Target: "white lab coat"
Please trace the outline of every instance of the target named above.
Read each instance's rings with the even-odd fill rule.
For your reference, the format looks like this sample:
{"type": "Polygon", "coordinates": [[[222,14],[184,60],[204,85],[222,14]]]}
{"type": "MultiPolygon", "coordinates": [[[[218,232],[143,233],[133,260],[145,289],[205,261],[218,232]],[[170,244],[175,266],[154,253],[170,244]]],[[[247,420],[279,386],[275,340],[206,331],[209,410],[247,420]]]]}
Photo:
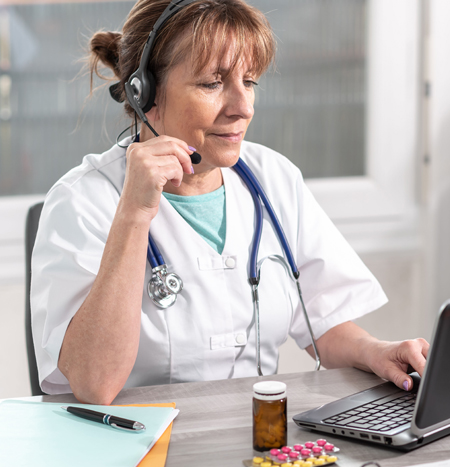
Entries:
{"type": "MultiPolygon", "coordinates": [[[[158,214],[152,222],[150,230],[171,272],[179,274],[185,285],[174,306],[164,310],[157,308],[148,297],[146,289],[152,270],[148,262],[142,300],[140,341],[137,359],[125,387],[253,376],[257,374],[254,318],[251,289],[248,280],[249,258],[254,230],[254,204],[248,190],[233,169],[222,169],[226,195],[226,240],[223,252],[219,254],[194,231],[162,196],[158,214]]],[[[115,146],[103,154],[86,156],[81,165],[62,177],[48,193],[43,210],[33,255],[31,297],[33,333],[41,386],[46,393],[70,392],[68,381],[57,368],[58,357],[67,326],[85,299],[97,275],[106,240],[117,206],[125,177],[125,150],[115,146]]],[[[299,267],[304,300],[316,338],[337,324],[359,317],[383,305],[386,298],[379,284],[318,205],[304,183],[300,171],[283,156],[261,145],[243,142],[240,155],[254,172],[270,199],[283,227],[299,267]]],[[[302,349],[311,343],[300,305],[295,284],[281,264],[268,259],[262,267],[260,288],[261,357],[263,374],[269,375],[277,371],[279,346],[291,335],[302,349]]],[[[258,259],[283,253],[266,212],[258,259]]]]}

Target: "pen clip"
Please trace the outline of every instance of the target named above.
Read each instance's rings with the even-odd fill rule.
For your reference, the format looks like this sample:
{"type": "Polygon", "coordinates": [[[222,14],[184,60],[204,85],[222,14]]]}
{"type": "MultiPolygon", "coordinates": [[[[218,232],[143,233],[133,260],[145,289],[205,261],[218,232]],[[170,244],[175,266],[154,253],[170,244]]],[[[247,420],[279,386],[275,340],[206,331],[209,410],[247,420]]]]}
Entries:
{"type": "Polygon", "coordinates": [[[136,427],[137,428],[130,428],[119,426],[118,425],[114,423],[110,423],[109,426],[120,430],[129,432],[138,433],[145,430],[145,425],[142,424],[138,422],[135,423],[136,427]]]}

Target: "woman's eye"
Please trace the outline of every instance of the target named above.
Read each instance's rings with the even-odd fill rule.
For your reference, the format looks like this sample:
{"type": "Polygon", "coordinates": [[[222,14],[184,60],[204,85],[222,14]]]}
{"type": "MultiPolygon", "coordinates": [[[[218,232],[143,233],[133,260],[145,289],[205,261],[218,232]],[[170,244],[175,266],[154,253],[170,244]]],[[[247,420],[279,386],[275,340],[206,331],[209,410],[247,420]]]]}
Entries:
{"type": "Polygon", "coordinates": [[[258,85],[258,83],[254,81],[250,80],[246,80],[245,82],[244,80],[244,85],[249,88],[253,88],[253,87],[258,85]]]}
{"type": "Polygon", "coordinates": [[[221,82],[219,81],[214,81],[216,82],[208,83],[202,83],[202,85],[201,86],[207,89],[216,89],[220,86],[221,82]]]}

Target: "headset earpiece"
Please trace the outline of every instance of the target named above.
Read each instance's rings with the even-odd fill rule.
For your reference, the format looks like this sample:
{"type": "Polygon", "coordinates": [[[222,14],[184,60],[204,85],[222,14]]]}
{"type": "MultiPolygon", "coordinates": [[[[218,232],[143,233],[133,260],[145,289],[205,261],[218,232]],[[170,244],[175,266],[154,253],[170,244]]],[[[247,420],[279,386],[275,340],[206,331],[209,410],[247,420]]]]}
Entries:
{"type": "Polygon", "coordinates": [[[152,72],[148,71],[143,74],[145,74],[147,79],[143,78],[144,86],[149,87],[145,94],[143,93],[144,97],[146,95],[148,96],[145,103],[144,101],[142,109],[144,113],[147,113],[153,106],[155,102],[156,92],[156,81],[154,76],[152,72]]]}
{"type": "Polygon", "coordinates": [[[146,113],[151,109],[154,104],[156,93],[156,84],[154,76],[150,71],[142,70],[139,69],[132,75],[127,83],[125,83],[125,89],[128,101],[134,110],[139,114],[141,112],[146,113]]]}
{"type": "MultiPolygon", "coordinates": [[[[125,85],[126,95],[130,104],[139,116],[142,112],[145,114],[153,107],[156,94],[156,81],[153,74],[148,68],[150,61],[152,48],[159,31],[168,19],[169,19],[184,7],[198,0],[171,0],[162,14],[155,23],[153,28],[150,33],[144,48],[138,69],[131,75],[128,81],[125,85]]],[[[113,99],[118,94],[113,85],[110,92],[113,99]]]]}

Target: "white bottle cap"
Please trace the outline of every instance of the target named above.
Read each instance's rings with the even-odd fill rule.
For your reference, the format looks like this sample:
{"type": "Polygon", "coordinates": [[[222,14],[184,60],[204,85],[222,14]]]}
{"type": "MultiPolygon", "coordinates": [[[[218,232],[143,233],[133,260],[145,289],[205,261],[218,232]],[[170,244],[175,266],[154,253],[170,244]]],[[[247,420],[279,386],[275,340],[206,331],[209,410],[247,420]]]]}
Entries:
{"type": "Polygon", "coordinates": [[[277,400],[282,399],[286,397],[286,384],[282,382],[274,381],[264,381],[253,384],[254,398],[262,400],[277,400]]]}

